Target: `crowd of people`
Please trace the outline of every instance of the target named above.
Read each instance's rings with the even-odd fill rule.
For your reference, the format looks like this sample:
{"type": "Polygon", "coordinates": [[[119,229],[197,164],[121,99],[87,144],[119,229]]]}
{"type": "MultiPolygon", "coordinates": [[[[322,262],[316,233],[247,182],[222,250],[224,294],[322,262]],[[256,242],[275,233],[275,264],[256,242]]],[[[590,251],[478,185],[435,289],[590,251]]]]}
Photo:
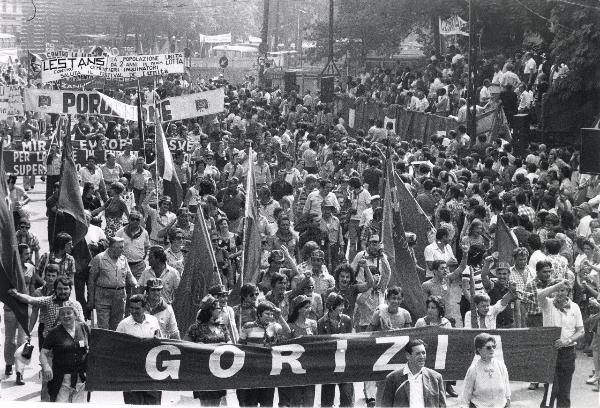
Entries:
{"type": "MultiPolygon", "coordinates": [[[[508,136],[468,135],[464,124],[445,135],[431,135],[431,144],[406,139],[376,122],[370,129],[352,130],[316,92],[303,95],[246,84],[241,86],[225,85],[225,112],[219,115],[167,124],[166,137],[186,142],[191,148],[173,151],[174,165],[185,194],[181,207],[163,193],[156,171],[153,127],[146,128],[146,146],[105,153],[105,163],[90,155],[79,171],[83,203],[89,224],[86,242],[94,259],[84,262],[73,248],[73,238],[60,230],[58,201],[61,161],[59,143],[52,143],[45,164],[49,249],[30,230],[27,207],[36,178],[25,176],[22,188],[13,174],[7,178],[27,293],[10,292],[20,301],[34,306],[29,331],[37,324],[43,377],[42,401],[83,402],[89,329],[86,323],[93,315],[96,326],[145,338],[156,336],[208,344],[229,342],[270,347],[285,339],[311,335],[380,331],[429,326],[490,329],[550,326],[561,327],[555,376],[550,397],[560,408],[569,406],[576,345],[594,360],[594,371],[587,382],[597,391],[600,378],[600,345],[598,290],[600,286],[600,221],[596,218],[600,201],[600,179],[579,172],[579,152],[572,147],[552,148],[532,141],[524,154],[515,152],[508,136]],[[382,244],[384,165],[388,160],[436,228],[429,238],[407,231],[405,236],[422,280],[427,315],[414,317],[405,307],[402,286],[390,286],[391,268],[382,244]],[[205,219],[223,284],[210,287],[191,327],[179,327],[172,308],[188,253],[197,216],[205,219]],[[255,178],[261,238],[261,267],[241,286],[239,303],[230,305],[229,292],[240,283],[244,216],[247,197],[246,178],[251,167],[255,178]],[[501,218],[518,244],[512,263],[500,262],[493,243],[501,218]],[[421,265],[413,249],[418,241],[427,243],[421,265]]],[[[456,56],[449,69],[433,61],[423,75],[406,70],[395,77],[382,69],[351,81],[347,94],[359,98],[365,95],[389,103],[402,103],[412,108],[461,119],[461,104],[451,100],[462,92],[450,78],[464,79],[464,60],[456,56]]],[[[407,367],[379,382],[364,382],[364,397],[368,406],[445,406],[446,397],[459,397],[452,384],[424,365],[428,345],[414,339],[405,347],[407,367]]],[[[509,371],[494,354],[497,339],[483,332],[474,339],[476,357],[465,378],[461,399],[464,406],[507,407],[510,403],[509,371]]],[[[502,104],[508,116],[505,93],[523,88],[523,93],[544,81],[545,70],[525,55],[522,72],[511,59],[487,81],[502,88],[500,92],[480,90],[481,102],[502,104]]],[[[67,132],[75,140],[137,139],[137,124],[102,116],[79,116],[67,132]]],[[[27,114],[22,125],[10,121],[5,129],[13,141],[30,138],[49,140],[55,126],[66,126],[54,115],[27,114]]],[[[17,384],[24,384],[23,366],[14,355],[26,339],[13,314],[5,305],[5,375],[11,376],[15,365],[17,384]]],[[[279,406],[314,406],[315,386],[279,387],[279,406]]],[[[320,406],[332,406],[337,387],[340,406],[354,406],[354,384],[323,384],[320,406]]],[[[275,388],[236,390],[240,406],[273,406],[275,388]]],[[[129,404],[158,404],[161,391],[125,391],[123,400],[129,404]]],[[[196,391],[202,405],[213,406],[220,404],[226,391],[196,391]]]]}

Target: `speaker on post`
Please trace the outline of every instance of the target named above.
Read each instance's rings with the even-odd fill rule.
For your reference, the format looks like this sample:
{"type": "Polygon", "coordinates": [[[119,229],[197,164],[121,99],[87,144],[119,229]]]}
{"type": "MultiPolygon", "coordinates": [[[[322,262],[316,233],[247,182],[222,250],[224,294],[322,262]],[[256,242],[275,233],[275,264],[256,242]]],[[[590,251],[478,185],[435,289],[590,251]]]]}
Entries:
{"type": "Polygon", "coordinates": [[[596,128],[581,128],[581,142],[580,165],[580,173],[596,174],[600,174],[600,129],[596,128]]]}
{"type": "Polygon", "coordinates": [[[284,73],[284,91],[286,92],[290,92],[294,90],[296,90],[296,72],[294,71],[287,71],[285,72],[284,73]]]}
{"type": "Polygon", "coordinates": [[[328,77],[321,77],[320,84],[320,90],[321,94],[320,98],[321,102],[330,103],[334,101],[334,79],[333,75],[328,77]]]}
{"type": "Polygon", "coordinates": [[[513,116],[513,122],[512,120],[513,130],[513,146],[515,154],[521,155],[524,153],[527,146],[529,142],[530,118],[529,114],[518,114],[513,116]]]}

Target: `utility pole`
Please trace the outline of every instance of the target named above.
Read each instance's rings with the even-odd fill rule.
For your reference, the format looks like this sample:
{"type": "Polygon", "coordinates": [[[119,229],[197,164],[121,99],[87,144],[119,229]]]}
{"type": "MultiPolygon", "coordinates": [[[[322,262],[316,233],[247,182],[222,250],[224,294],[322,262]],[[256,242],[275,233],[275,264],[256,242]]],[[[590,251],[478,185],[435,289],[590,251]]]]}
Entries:
{"type": "Polygon", "coordinates": [[[334,58],[334,0],[329,0],[329,24],[328,55],[328,59],[325,68],[321,71],[321,76],[340,76],[339,70],[335,63],[334,58]]]}
{"type": "Polygon", "coordinates": [[[276,0],[275,19],[274,38],[273,51],[278,51],[278,45],[281,39],[281,34],[280,13],[280,4],[282,0],[276,0]]]}
{"type": "Polygon", "coordinates": [[[258,79],[258,83],[260,87],[266,87],[265,74],[265,65],[267,60],[268,52],[268,35],[269,13],[270,0],[263,0],[263,22],[261,30],[261,43],[259,47],[259,62],[258,79]]]}
{"type": "Polygon", "coordinates": [[[472,0],[469,0],[469,52],[468,66],[469,70],[468,74],[467,105],[467,132],[471,137],[473,141],[477,136],[477,127],[476,108],[477,104],[476,95],[476,84],[475,82],[477,74],[477,48],[475,20],[475,12],[473,9],[472,0]]]}

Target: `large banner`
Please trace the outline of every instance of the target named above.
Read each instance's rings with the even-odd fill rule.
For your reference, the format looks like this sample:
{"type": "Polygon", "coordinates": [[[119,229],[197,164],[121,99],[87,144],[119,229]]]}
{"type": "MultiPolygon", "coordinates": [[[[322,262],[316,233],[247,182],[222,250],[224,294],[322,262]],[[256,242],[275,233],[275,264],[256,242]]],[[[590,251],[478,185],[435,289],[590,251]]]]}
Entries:
{"type": "Polygon", "coordinates": [[[74,52],[54,52],[47,54],[47,58],[41,61],[41,79],[43,83],[72,78],[101,77],[113,80],[121,80],[185,72],[183,53],[147,55],[115,56],[87,54],[89,55],[81,55],[74,52]]]}
{"type": "MultiPolygon", "coordinates": [[[[462,380],[474,357],[473,339],[481,330],[426,328],[407,329],[385,332],[303,337],[275,346],[271,349],[231,344],[200,344],[168,339],[141,339],[112,331],[97,329],[92,330],[87,370],[87,388],[91,391],[165,390],[175,391],[235,389],[381,380],[390,372],[399,368],[406,362],[403,348],[411,338],[421,338],[428,344],[426,366],[440,372],[446,380],[462,380]]],[[[496,357],[504,359],[511,381],[552,382],[557,351],[552,345],[560,334],[560,328],[530,328],[486,331],[495,336],[497,342],[496,357]]]]}
{"type": "MultiPolygon", "coordinates": [[[[26,110],[46,113],[65,114],[88,114],[112,116],[131,121],[137,122],[137,106],[124,103],[96,91],[69,91],[37,89],[26,89],[24,98],[26,110]]],[[[163,99],[158,104],[163,122],[173,121],[219,113],[224,110],[224,91],[222,87],[218,89],[163,99]]],[[[151,105],[145,105],[143,115],[148,120],[153,120],[155,107],[151,105]]]]}
{"type": "Polygon", "coordinates": [[[142,55],[118,56],[109,58],[108,62],[108,66],[105,74],[108,79],[116,79],[137,78],[149,76],[156,76],[177,73],[184,73],[185,69],[184,64],[184,57],[183,53],[176,53],[172,54],[142,55]]]}
{"type": "Polygon", "coordinates": [[[14,85],[9,86],[0,86],[0,120],[6,120],[10,116],[24,116],[23,103],[23,99],[21,93],[21,87],[14,85]]]}
{"type": "Polygon", "coordinates": [[[469,36],[468,32],[463,31],[463,28],[469,23],[455,14],[447,19],[443,20],[439,17],[439,29],[440,35],[458,35],[469,36]]]}

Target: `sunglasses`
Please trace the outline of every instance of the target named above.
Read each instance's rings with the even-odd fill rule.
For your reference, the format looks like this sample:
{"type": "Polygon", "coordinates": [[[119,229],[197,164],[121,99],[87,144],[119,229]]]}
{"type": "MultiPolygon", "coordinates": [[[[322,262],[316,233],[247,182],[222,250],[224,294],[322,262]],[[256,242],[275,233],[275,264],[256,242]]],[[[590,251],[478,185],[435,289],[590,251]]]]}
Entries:
{"type": "Polygon", "coordinates": [[[18,227],[20,228],[25,228],[30,229],[30,226],[25,224],[23,224],[18,227]]]}
{"type": "Polygon", "coordinates": [[[247,296],[251,297],[258,297],[259,295],[259,293],[252,293],[247,296]]]}
{"type": "Polygon", "coordinates": [[[489,351],[494,350],[496,349],[496,345],[489,345],[484,347],[486,348],[484,349],[487,349],[489,351]]]}
{"type": "Polygon", "coordinates": [[[212,239],[212,243],[218,243],[221,241],[218,239],[212,239]]]}

